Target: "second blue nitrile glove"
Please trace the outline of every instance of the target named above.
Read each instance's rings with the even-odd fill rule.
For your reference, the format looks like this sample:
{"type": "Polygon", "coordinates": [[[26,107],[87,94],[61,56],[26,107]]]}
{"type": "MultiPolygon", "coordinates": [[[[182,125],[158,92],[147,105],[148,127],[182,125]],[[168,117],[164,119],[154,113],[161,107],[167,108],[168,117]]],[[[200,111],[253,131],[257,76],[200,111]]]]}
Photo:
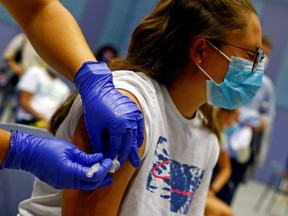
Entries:
{"type": "Polygon", "coordinates": [[[103,131],[108,131],[109,139],[108,149],[104,156],[113,159],[118,155],[118,160],[122,165],[130,155],[130,162],[134,167],[138,167],[140,164],[140,160],[138,154],[138,149],[142,144],[144,136],[144,126],[143,117],[141,112],[137,105],[126,96],[119,92],[114,86],[112,78],[112,74],[106,63],[94,62],[85,62],[76,74],[74,81],[81,96],[84,108],[84,118],[86,127],[94,152],[99,152],[103,153],[104,144],[102,140],[103,131]]]}
{"type": "Polygon", "coordinates": [[[29,172],[33,174],[43,181],[58,189],[67,188],[87,190],[92,190],[98,187],[110,185],[114,180],[110,177],[106,175],[112,166],[112,163],[111,159],[107,159],[103,160],[103,154],[95,154],[89,155],[84,152],[80,151],[77,147],[66,141],[53,138],[45,138],[39,137],[16,130],[17,131],[11,131],[10,148],[7,156],[2,167],[13,169],[21,169],[29,172]],[[97,173],[96,173],[91,177],[87,177],[86,174],[90,169],[91,166],[96,163],[100,163],[100,167],[97,173]]]}

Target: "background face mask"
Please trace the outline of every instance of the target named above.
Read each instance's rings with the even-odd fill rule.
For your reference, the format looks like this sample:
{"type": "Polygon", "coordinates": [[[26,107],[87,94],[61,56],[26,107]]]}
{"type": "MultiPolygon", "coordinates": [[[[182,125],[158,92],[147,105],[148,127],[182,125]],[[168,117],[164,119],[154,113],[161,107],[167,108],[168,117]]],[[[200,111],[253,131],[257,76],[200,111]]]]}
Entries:
{"type": "Polygon", "coordinates": [[[262,82],[263,72],[264,68],[262,63],[259,64],[255,72],[252,72],[253,62],[240,58],[232,57],[230,61],[229,67],[223,82],[219,84],[212,80],[208,80],[206,84],[207,90],[207,99],[210,104],[224,108],[229,109],[234,109],[243,105],[247,104],[255,95],[257,91],[260,87],[262,82]]]}
{"type": "Polygon", "coordinates": [[[241,127],[237,124],[239,123],[234,123],[231,127],[225,128],[224,131],[228,136],[230,136],[241,127]]]}

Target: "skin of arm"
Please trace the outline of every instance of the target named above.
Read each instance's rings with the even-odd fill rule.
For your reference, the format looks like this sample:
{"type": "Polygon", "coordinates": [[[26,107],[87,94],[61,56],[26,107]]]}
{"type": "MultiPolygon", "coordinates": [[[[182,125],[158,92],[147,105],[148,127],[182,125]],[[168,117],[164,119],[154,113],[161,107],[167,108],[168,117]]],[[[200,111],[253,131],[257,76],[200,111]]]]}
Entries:
{"type": "Polygon", "coordinates": [[[24,31],[35,49],[44,60],[55,69],[67,78],[72,81],[74,80],[74,76],[83,63],[87,61],[96,61],[96,60],[87,43],[77,23],[73,17],[58,0],[31,0],[27,1],[19,0],[0,0],[0,1],[4,6],[13,16],[24,31]]]}
{"type": "Polygon", "coordinates": [[[1,142],[0,149],[0,164],[1,166],[4,162],[7,155],[8,151],[10,147],[10,141],[11,133],[7,131],[0,129],[0,135],[1,133],[0,140],[0,144],[1,142]]]}
{"type": "Polygon", "coordinates": [[[214,189],[213,190],[213,192],[219,192],[226,183],[230,177],[231,173],[231,165],[228,152],[225,150],[221,150],[219,156],[219,162],[220,170],[218,174],[212,184],[210,188],[214,189]]]}
{"type": "MultiPolygon", "coordinates": [[[[112,185],[106,187],[100,188],[90,192],[78,190],[64,190],[62,204],[62,216],[85,215],[117,216],[121,202],[127,186],[131,179],[135,171],[135,167],[134,169],[128,160],[123,165],[120,170],[113,174],[109,174],[115,179],[112,185]]],[[[87,152],[92,152],[91,147],[89,143],[89,139],[85,128],[83,116],[79,121],[72,139],[72,143],[76,144],[77,142],[77,147],[87,152]]],[[[139,103],[135,97],[128,92],[121,90],[122,93],[126,95],[140,107],[139,103]]],[[[143,144],[139,151],[140,159],[143,154],[145,149],[145,137],[143,143],[143,144]]]]}
{"type": "Polygon", "coordinates": [[[33,96],[33,94],[29,92],[25,91],[21,91],[20,98],[20,104],[27,112],[31,114],[35,117],[40,120],[46,118],[41,114],[39,113],[31,107],[30,101],[33,96]]]}
{"type": "Polygon", "coordinates": [[[229,157],[227,150],[221,150],[219,156],[218,162],[220,167],[220,171],[213,182],[208,193],[208,195],[206,201],[205,212],[205,216],[218,216],[222,215],[229,216],[233,216],[233,213],[230,207],[224,202],[216,196],[215,197],[215,192],[219,192],[223,186],[228,180],[231,174],[231,165],[229,157]],[[213,188],[213,191],[210,189],[213,188]]]}

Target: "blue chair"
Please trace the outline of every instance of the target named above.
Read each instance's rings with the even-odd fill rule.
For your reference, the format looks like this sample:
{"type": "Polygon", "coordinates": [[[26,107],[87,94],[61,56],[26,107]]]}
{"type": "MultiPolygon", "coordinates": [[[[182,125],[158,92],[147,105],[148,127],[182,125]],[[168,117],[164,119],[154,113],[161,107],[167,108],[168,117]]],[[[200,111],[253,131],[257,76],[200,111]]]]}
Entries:
{"type": "MultiPolygon", "coordinates": [[[[27,172],[20,170],[15,170],[5,169],[0,171],[0,216],[16,216],[18,212],[18,205],[21,201],[30,197],[33,187],[35,177],[31,174],[27,172]]],[[[54,137],[49,131],[42,129],[25,125],[10,123],[0,123],[0,129],[9,130],[20,130],[25,133],[33,134],[42,137],[54,137]]]]}

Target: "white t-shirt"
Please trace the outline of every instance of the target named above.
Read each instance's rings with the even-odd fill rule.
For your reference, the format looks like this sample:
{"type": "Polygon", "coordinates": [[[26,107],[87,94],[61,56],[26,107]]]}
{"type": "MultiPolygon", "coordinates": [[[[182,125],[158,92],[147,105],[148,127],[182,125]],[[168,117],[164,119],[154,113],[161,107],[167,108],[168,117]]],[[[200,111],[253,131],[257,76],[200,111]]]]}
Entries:
{"type": "MultiPolygon", "coordinates": [[[[183,215],[200,216],[204,215],[205,202],[213,168],[217,161],[219,152],[219,145],[215,135],[202,126],[202,117],[201,113],[197,112],[196,117],[191,120],[186,119],[180,114],[169,95],[167,89],[142,73],[136,73],[129,71],[118,71],[113,73],[115,86],[130,92],[136,97],[144,111],[146,139],[146,146],[140,169],[136,172],[127,189],[121,205],[119,215],[125,216],[170,215],[183,215]]],[[[83,112],[80,98],[78,95],[67,117],[61,125],[57,133],[58,137],[69,140],[73,134],[77,123],[83,112]]],[[[38,208],[41,213],[45,212],[45,208],[49,209],[49,203],[43,204],[44,190],[46,190],[46,197],[55,196],[56,190],[53,193],[45,188],[47,185],[38,181],[37,184],[42,205],[36,205],[38,197],[34,197],[21,203],[19,211],[21,215],[28,215],[29,208],[38,208]],[[42,189],[38,188],[42,185],[42,189]]],[[[52,215],[61,215],[61,202],[59,202],[59,206],[52,215]]],[[[57,194],[61,197],[61,192],[57,194]]],[[[110,201],[113,202],[113,196],[110,201]]]]}
{"type": "MultiPolygon", "coordinates": [[[[31,107],[36,111],[44,115],[47,120],[51,117],[60,104],[69,96],[70,92],[69,87],[62,81],[58,77],[54,78],[50,76],[45,68],[35,66],[30,68],[24,73],[19,82],[17,86],[19,90],[28,92],[33,94],[30,103],[31,107]]],[[[20,107],[19,108],[15,117],[19,120],[30,120],[34,117],[25,111],[26,110],[20,107]]]]}

